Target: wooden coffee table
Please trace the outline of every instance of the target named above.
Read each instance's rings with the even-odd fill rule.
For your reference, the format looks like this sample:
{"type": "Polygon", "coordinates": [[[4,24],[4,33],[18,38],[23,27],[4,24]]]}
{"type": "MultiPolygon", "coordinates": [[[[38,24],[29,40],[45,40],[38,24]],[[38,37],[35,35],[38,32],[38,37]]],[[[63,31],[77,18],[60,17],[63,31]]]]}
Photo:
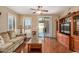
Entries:
{"type": "Polygon", "coordinates": [[[27,42],[28,46],[28,52],[39,52],[37,53],[42,52],[42,42],[39,40],[35,41],[34,42],[31,38],[29,42],[27,42]]]}

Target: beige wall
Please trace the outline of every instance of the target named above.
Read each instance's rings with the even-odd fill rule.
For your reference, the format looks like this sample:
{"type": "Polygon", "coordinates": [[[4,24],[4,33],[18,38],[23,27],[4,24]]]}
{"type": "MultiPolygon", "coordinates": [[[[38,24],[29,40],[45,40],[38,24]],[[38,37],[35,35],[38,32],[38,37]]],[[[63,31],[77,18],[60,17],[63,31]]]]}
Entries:
{"type": "MultiPolygon", "coordinates": [[[[40,16],[34,15],[20,15],[20,23],[18,24],[22,25],[23,23],[23,19],[26,17],[31,17],[32,19],[32,30],[34,30],[38,31],[38,17],[40,16]]],[[[49,29],[51,32],[51,33],[52,37],[56,37],[56,19],[57,17],[53,15],[42,15],[45,16],[52,16],[51,23],[52,21],[51,25],[53,26],[49,29]],[[51,31],[51,30],[52,30],[53,31],[51,31]]]]}
{"type": "MultiPolygon", "coordinates": [[[[59,15],[47,15],[45,16],[52,16],[52,25],[51,23],[52,27],[52,37],[56,37],[56,19],[57,21],[59,16],[60,16],[60,18],[64,17],[66,15],[70,12],[79,11],[79,7],[75,6],[76,7],[72,7],[68,9],[67,9],[59,15]]],[[[25,17],[32,17],[32,30],[36,30],[37,32],[38,26],[37,28],[38,23],[37,25],[38,21],[38,16],[34,15],[21,15],[20,18],[21,16],[20,21],[21,19],[21,25],[22,23],[22,18],[25,17]]]]}
{"type": "Polygon", "coordinates": [[[23,25],[23,19],[26,17],[30,17],[32,20],[32,30],[37,30],[37,24],[38,26],[37,22],[38,18],[37,17],[39,16],[33,15],[22,15],[18,16],[20,17],[20,24],[18,25],[23,25]]]}
{"type": "MultiPolygon", "coordinates": [[[[0,32],[4,32],[8,30],[8,13],[12,14],[12,15],[16,16],[17,22],[17,28],[19,25],[23,25],[23,18],[26,17],[31,17],[32,19],[32,30],[34,30],[38,31],[38,17],[40,16],[34,15],[20,15],[13,11],[5,7],[0,7],[0,13],[1,11],[2,15],[0,15],[0,32]]],[[[52,22],[51,24],[52,26],[52,37],[56,37],[56,21],[55,23],[56,19],[56,16],[52,15],[42,15],[45,16],[52,16],[52,20],[51,18],[52,22]]],[[[51,29],[50,28],[50,30],[51,30],[51,29]]]]}
{"type": "MultiPolygon", "coordinates": [[[[5,7],[1,6],[0,7],[0,13],[1,11],[0,20],[0,32],[4,32],[8,30],[8,13],[12,14],[12,15],[16,16],[16,19],[19,20],[19,17],[16,12],[13,11],[5,7]]],[[[17,26],[19,22],[17,20],[17,26]]]]}
{"type": "Polygon", "coordinates": [[[51,16],[53,17],[52,20],[52,27],[53,29],[52,28],[53,35],[51,36],[56,37],[56,21],[58,16],[57,15],[55,16],[51,16]]]}

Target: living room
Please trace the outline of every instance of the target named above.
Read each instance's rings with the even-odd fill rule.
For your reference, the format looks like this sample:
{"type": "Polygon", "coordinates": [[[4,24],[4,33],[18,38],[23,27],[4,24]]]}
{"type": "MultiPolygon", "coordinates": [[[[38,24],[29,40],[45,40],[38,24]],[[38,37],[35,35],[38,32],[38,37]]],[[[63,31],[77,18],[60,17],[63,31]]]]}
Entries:
{"type": "MultiPolygon", "coordinates": [[[[62,32],[59,29],[59,25],[57,25],[63,23],[63,21],[59,21],[59,19],[62,19],[64,17],[69,17],[73,14],[72,13],[76,12],[74,13],[78,13],[79,9],[79,7],[77,6],[73,7],[75,6],[0,6],[0,38],[2,39],[6,39],[4,40],[5,42],[1,44],[3,46],[0,46],[1,48],[0,47],[0,52],[13,53],[17,52],[20,53],[36,52],[40,53],[38,52],[47,53],[51,53],[55,52],[55,53],[59,52],[63,53],[62,52],[66,53],[65,52],[71,53],[69,52],[79,52],[79,47],[75,43],[75,48],[73,49],[74,48],[70,46],[69,40],[67,41],[65,40],[64,42],[64,38],[61,37],[60,39],[60,36],[66,37],[67,39],[71,37],[67,35],[68,36],[65,36],[59,32],[62,32]],[[31,44],[29,43],[32,39],[33,40],[34,38],[35,44],[31,44]],[[36,44],[37,43],[39,43],[35,41],[37,41],[37,39],[42,41],[43,43],[36,44]],[[41,11],[43,11],[40,14],[36,12],[41,11]],[[68,16],[65,15],[70,15],[68,16]],[[16,38],[14,37],[17,36],[16,38]],[[54,44],[55,46],[52,45],[54,44]],[[60,22],[62,23],[59,23],[60,22]],[[34,51],[31,51],[32,50],[34,51]]],[[[72,35],[71,35],[72,33],[71,31],[71,34],[69,35],[74,36],[72,35]]],[[[78,44],[78,41],[77,42],[78,44]]]]}

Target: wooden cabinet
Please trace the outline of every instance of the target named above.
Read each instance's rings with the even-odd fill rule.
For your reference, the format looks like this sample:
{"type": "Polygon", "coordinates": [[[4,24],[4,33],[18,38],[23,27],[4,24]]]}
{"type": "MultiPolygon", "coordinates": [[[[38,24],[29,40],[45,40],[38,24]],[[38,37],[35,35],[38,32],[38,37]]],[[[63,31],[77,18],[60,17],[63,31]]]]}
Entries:
{"type": "Polygon", "coordinates": [[[63,45],[69,49],[69,45],[70,47],[69,42],[69,36],[65,35],[61,33],[57,33],[57,40],[63,45]]]}
{"type": "Polygon", "coordinates": [[[79,36],[79,15],[75,15],[74,17],[73,15],[73,25],[74,23],[73,27],[74,31],[73,32],[74,35],[79,36]]]}
{"type": "Polygon", "coordinates": [[[73,42],[74,40],[74,51],[75,51],[79,52],[79,38],[78,37],[74,37],[73,42]]]}
{"type": "Polygon", "coordinates": [[[77,36],[72,36],[71,39],[71,50],[78,52],[79,52],[79,37],[77,36]]]}
{"type": "MultiPolygon", "coordinates": [[[[68,16],[67,16],[59,20],[58,21],[59,24],[58,25],[57,40],[65,46],[69,48],[70,50],[74,51],[79,52],[79,11],[75,12],[70,13],[68,16]],[[61,27],[61,24],[64,25],[62,24],[68,21],[64,19],[70,19],[70,21],[68,20],[70,23],[70,29],[69,27],[70,31],[69,33],[71,34],[67,35],[66,35],[64,31],[61,27]]],[[[64,27],[63,26],[63,28],[64,28],[64,27]]]]}
{"type": "Polygon", "coordinates": [[[70,23],[71,20],[69,16],[65,17],[64,17],[58,20],[58,26],[57,30],[58,28],[57,35],[57,40],[63,45],[69,49],[70,49],[70,39],[71,29],[70,31],[71,27],[71,21],[70,23]]]}
{"type": "Polygon", "coordinates": [[[71,17],[72,18],[71,25],[72,23],[71,28],[72,28],[71,31],[71,49],[74,51],[79,52],[79,12],[74,13],[71,17]]]}

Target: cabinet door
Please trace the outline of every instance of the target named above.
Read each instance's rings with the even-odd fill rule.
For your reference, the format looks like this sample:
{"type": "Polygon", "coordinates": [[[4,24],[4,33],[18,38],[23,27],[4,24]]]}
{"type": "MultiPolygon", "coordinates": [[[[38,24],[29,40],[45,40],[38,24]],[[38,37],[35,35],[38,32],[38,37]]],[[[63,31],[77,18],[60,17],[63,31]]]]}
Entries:
{"type": "Polygon", "coordinates": [[[79,37],[75,36],[73,36],[73,50],[79,52],[79,37]]]}
{"type": "Polygon", "coordinates": [[[65,41],[63,41],[66,47],[69,49],[69,36],[63,36],[63,40],[65,41]]]}
{"type": "Polygon", "coordinates": [[[74,42],[74,50],[78,52],[79,52],[79,40],[74,40],[75,44],[74,42]]]}
{"type": "Polygon", "coordinates": [[[71,37],[72,44],[71,45],[73,50],[79,52],[79,15],[75,15],[74,17],[73,15],[72,26],[71,24],[72,28],[71,31],[72,29],[72,36],[71,34],[72,39],[71,37]]]}
{"type": "Polygon", "coordinates": [[[57,40],[60,42],[62,42],[63,38],[61,34],[59,33],[57,33],[57,40]]]}

